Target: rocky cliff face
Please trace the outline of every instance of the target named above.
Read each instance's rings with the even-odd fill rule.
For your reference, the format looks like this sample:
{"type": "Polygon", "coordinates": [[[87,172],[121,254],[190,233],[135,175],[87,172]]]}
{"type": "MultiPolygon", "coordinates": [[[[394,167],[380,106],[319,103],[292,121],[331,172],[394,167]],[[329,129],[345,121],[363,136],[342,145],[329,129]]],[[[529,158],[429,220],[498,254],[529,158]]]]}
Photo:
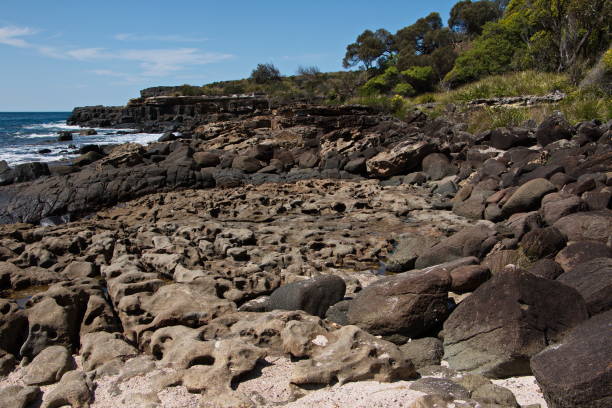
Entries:
{"type": "Polygon", "coordinates": [[[104,127],[137,128],[152,132],[164,130],[175,127],[189,128],[196,124],[233,119],[269,109],[269,103],[267,98],[261,96],[243,95],[228,97],[189,96],[159,96],[143,97],[130,100],[126,106],[118,107],[92,106],[75,108],[67,121],[68,125],[77,125],[85,127],[104,127]]]}

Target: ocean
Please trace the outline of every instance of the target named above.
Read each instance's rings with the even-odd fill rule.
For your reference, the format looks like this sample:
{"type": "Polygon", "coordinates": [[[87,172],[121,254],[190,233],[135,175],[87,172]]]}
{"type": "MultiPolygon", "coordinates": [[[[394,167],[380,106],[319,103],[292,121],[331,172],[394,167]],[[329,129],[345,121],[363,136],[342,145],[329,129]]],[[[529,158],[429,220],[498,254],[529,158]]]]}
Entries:
{"type": "Polygon", "coordinates": [[[4,160],[11,166],[18,164],[35,161],[47,162],[71,159],[77,157],[74,151],[85,144],[114,144],[130,142],[136,142],[144,145],[158,139],[161,134],[135,133],[130,129],[102,129],[96,128],[97,135],[81,136],[77,132],[83,128],[65,125],[70,112],[0,112],[0,160],[4,160]],[[57,142],[58,132],[64,130],[75,131],[72,142],[57,142]],[[40,153],[44,149],[49,149],[50,153],[40,153]],[[121,131],[130,132],[129,134],[120,134],[121,131]]]}

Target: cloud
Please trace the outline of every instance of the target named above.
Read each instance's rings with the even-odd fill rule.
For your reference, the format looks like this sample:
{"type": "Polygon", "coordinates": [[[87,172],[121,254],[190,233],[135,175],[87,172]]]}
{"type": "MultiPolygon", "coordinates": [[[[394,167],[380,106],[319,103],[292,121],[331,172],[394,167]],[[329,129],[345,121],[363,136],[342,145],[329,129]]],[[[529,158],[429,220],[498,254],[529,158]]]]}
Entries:
{"type": "Polygon", "coordinates": [[[22,27],[8,26],[6,27],[0,27],[0,44],[3,44],[23,48],[31,47],[32,45],[25,40],[19,37],[32,35],[36,33],[36,31],[32,29],[27,27],[22,27]]]}
{"type": "Polygon", "coordinates": [[[170,42],[203,42],[209,40],[204,37],[192,37],[180,35],[142,35],[130,33],[120,33],[113,36],[114,39],[121,41],[147,41],[170,42]]]}
{"type": "MultiPolygon", "coordinates": [[[[96,47],[89,47],[69,49],[30,43],[20,37],[35,34],[35,30],[25,27],[7,26],[9,27],[0,27],[0,43],[16,47],[33,49],[42,55],[57,59],[73,60],[85,62],[108,63],[119,61],[127,61],[136,63],[141,72],[129,74],[108,69],[101,67],[91,72],[97,75],[116,77],[131,82],[151,77],[162,77],[186,70],[194,66],[203,65],[233,58],[233,55],[224,53],[205,52],[197,48],[142,49],[111,49],[96,47]]],[[[174,36],[167,36],[163,38],[178,40],[186,37],[174,36]]],[[[135,38],[128,34],[121,34],[121,38],[135,38]]]]}

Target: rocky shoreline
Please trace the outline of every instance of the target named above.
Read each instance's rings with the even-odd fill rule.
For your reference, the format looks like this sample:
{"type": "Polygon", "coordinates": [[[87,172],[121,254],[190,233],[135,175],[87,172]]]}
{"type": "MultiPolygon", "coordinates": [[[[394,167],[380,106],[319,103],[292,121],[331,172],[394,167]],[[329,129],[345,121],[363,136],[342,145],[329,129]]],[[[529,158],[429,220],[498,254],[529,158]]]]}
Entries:
{"type": "Polygon", "coordinates": [[[612,320],[612,123],[585,122],[573,127],[557,113],[535,127],[493,129],[474,136],[462,125],[414,111],[403,121],[362,106],[266,105],[262,97],[229,98],[169,97],[155,95],[130,102],[127,107],[75,109],[71,121],[86,126],[135,126],[182,132],[181,139],[170,133],[149,146],[127,144],[105,151],[91,147],[66,174],[41,174],[0,187],[0,388],[0,405],[8,407],[133,407],[404,406],[415,407],[606,407],[612,404],[609,325],[612,320]]]}

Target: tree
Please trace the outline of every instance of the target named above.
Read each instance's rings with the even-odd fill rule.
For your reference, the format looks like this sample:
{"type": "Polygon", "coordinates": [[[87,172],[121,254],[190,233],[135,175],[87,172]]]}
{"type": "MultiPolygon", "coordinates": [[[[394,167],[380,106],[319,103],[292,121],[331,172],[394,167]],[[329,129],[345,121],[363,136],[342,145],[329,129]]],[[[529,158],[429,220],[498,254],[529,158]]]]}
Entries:
{"type": "Polygon", "coordinates": [[[451,10],[448,25],[452,31],[472,37],[482,34],[482,27],[488,22],[497,20],[501,17],[500,6],[505,6],[494,2],[485,0],[474,2],[470,0],[464,0],[455,4],[451,10]]]}
{"type": "Polygon", "coordinates": [[[311,77],[316,76],[321,73],[320,69],[318,67],[314,66],[305,67],[303,66],[299,66],[296,72],[297,74],[302,76],[311,77]]]}
{"type": "Polygon", "coordinates": [[[446,29],[443,29],[443,24],[440,15],[434,12],[425,17],[418,20],[413,24],[399,30],[395,35],[395,43],[394,41],[395,50],[403,54],[411,53],[419,55],[425,54],[429,54],[439,47],[451,42],[450,32],[446,29]]]}
{"type": "Polygon", "coordinates": [[[275,81],[279,81],[281,79],[281,75],[279,69],[275,67],[272,63],[267,63],[265,64],[258,64],[256,68],[252,72],[250,77],[255,83],[259,84],[263,84],[275,81]]]}
{"type": "Polygon", "coordinates": [[[348,45],[346,51],[343,61],[343,67],[347,68],[362,64],[367,69],[372,68],[373,64],[382,57],[390,55],[393,44],[393,36],[386,30],[380,29],[375,32],[370,30],[366,30],[356,38],[356,42],[348,45]]]}

